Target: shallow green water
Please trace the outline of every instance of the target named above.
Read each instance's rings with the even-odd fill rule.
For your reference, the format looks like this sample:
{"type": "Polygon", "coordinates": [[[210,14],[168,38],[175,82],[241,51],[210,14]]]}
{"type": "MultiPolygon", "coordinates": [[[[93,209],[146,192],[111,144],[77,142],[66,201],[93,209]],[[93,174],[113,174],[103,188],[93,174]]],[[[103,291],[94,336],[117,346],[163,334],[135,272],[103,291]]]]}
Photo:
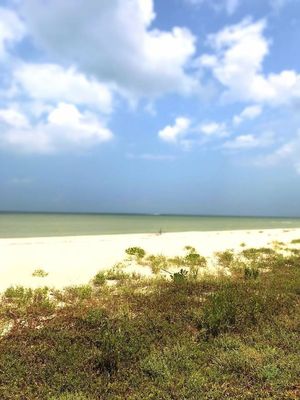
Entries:
{"type": "Polygon", "coordinates": [[[300,228],[300,218],[271,218],[237,217],[217,217],[187,216],[141,215],[96,214],[43,214],[37,213],[33,214],[29,213],[0,213],[0,238],[25,237],[66,236],[108,234],[141,233],[169,232],[184,231],[204,231],[250,229],[300,228]]]}

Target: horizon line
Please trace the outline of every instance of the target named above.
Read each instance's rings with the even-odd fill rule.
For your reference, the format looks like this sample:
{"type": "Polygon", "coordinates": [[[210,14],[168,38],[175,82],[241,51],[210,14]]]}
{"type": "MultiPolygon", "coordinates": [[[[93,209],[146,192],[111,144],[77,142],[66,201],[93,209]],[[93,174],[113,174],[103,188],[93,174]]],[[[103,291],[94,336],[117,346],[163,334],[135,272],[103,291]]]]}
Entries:
{"type": "Polygon", "coordinates": [[[275,218],[279,219],[283,218],[292,219],[299,219],[300,216],[266,215],[250,215],[218,214],[206,214],[172,213],[146,213],[140,212],[136,213],[132,212],[109,212],[87,211],[34,211],[4,210],[0,210],[0,214],[50,214],[79,215],[114,215],[143,216],[167,216],[198,217],[233,218],[275,218]]]}

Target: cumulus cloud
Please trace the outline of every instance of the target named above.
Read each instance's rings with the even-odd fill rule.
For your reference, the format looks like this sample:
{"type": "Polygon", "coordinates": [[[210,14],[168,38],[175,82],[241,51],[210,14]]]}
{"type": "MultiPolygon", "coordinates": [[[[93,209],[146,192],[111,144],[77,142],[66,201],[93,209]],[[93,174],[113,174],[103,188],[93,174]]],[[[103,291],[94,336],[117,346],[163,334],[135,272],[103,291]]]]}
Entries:
{"type": "Polygon", "coordinates": [[[188,132],[191,124],[191,122],[188,118],[184,117],[177,117],[174,124],[166,126],[166,127],[159,131],[158,136],[164,141],[174,143],[178,142],[178,140],[183,138],[188,132]]]}
{"type": "Polygon", "coordinates": [[[244,108],[244,110],[238,115],[234,116],[233,120],[233,124],[235,125],[239,125],[245,121],[246,120],[251,120],[255,119],[261,115],[262,113],[262,107],[259,105],[254,105],[244,108]]]}
{"type": "Polygon", "coordinates": [[[21,40],[24,36],[26,30],[24,25],[18,16],[11,10],[7,9],[3,7],[0,7],[0,61],[7,57],[7,51],[12,45],[21,40]]]}
{"type": "Polygon", "coordinates": [[[199,58],[199,62],[200,66],[212,71],[213,76],[227,89],[224,96],[227,100],[238,101],[243,101],[276,105],[288,104],[295,99],[300,99],[300,76],[295,70],[285,70],[277,74],[271,73],[266,76],[263,72],[263,62],[265,58],[269,53],[270,43],[264,36],[264,31],[266,27],[266,21],[262,20],[255,22],[248,18],[238,24],[226,27],[216,34],[209,35],[208,42],[214,51],[212,54],[205,54],[199,58]]]}
{"type": "Polygon", "coordinates": [[[209,122],[208,123],[204,123],[199,126],[199,129],[200,133],[201,133],[208,136],[216,136],[223,137],[228,136],[227,127],[225,123],[209,122]]]}
{"type": "Polygon", "coordinates": [[[74,6],[74,0],[53,0],[46,5],[39,0],[28,0],[20,5],[21,12],[27,23],[28,30],[38,44],[50,54],[66,64],[78,66],[85,74],[94,76],[97,80],[115,84],[121,92],[133,96],[154,96],[175,91],[187,93],[191,91],[196,83],[185,71],[191,58],[196,52],[195,38],[187,28],[175,27],[169,31],[164,31],[150,27],[155,18],[153,0],[107,0],[103,1],[93,0],[87,2],[83,0],[78,0],[74,6]]]}
{"type": "Polygon", "coordinates": [[[65,69],[57,64],[45,64],[23,63],[17,66],[13,73],[14,77],[14,81],[29,98],[44,102],[57,102],[58,100],[64,102],[71,102],[78,105],[82,105],[94,107],[103,112],[108,113],[112,111],[112,93],[107,86],[90,79],[81,73],[79,73],[72,67],[65,69]]]}
{"type": "Polygon", "coordinates": [[[0,123],[3,123],[9,126],[12,126],[16,128],[26,128],[30,125],[28,120],[26,116],[18,110],[14,108],[7,108],[5,109],[0,109],[0,123]]]}
{"type": "Polygon", "coordinates": [[[46,120],[40,120],[36,122],[29,122],[26,116],[12,109],[8,109],[0,110],[0,147],[11,148],[17,151],[29,153],[51,153],[71,147],[87,147],[111,140],[113,136],[112,132],[98,119],[96,115],[90,112],[80,112],[76,105],[65,103],[59,103],[56,108],[48,113],[46,120]],[[17,119],[11,118],[12,115],[18,115],[17,119]]]}

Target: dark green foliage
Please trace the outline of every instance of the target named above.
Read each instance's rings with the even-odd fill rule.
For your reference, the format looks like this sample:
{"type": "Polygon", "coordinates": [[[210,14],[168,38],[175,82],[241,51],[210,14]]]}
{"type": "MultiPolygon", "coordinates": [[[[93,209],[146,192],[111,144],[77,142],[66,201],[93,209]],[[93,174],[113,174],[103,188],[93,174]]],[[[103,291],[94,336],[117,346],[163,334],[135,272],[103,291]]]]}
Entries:
{"type": "Polygon", "coordinates": [[[188,273],[188,271],[183,269],[179,270],[181,271],[175,273],[171,275],[172,279],[175,284],[181,284],[187,281],[188,273]]]}

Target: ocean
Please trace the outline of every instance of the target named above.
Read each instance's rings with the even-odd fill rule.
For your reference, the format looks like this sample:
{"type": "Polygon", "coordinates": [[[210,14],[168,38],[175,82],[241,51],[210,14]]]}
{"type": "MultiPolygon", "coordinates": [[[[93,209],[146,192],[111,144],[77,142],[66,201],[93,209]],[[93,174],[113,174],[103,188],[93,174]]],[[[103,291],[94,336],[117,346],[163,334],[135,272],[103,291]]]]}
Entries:
{"type": "Polygon", "coordinates": [[[124,214],[75,214],[61,213],[57,214],[53,213],[0,213],[0,238],[17,238],[36,237],[69,236],[113,234],[146,233],[192,231],[212,231],[235,230],[266,229],[274,229],[278,228],[285,229],[300,228],[300,218],[243,217],[213,216],[171,215],[146,215],[124,214]]]}

